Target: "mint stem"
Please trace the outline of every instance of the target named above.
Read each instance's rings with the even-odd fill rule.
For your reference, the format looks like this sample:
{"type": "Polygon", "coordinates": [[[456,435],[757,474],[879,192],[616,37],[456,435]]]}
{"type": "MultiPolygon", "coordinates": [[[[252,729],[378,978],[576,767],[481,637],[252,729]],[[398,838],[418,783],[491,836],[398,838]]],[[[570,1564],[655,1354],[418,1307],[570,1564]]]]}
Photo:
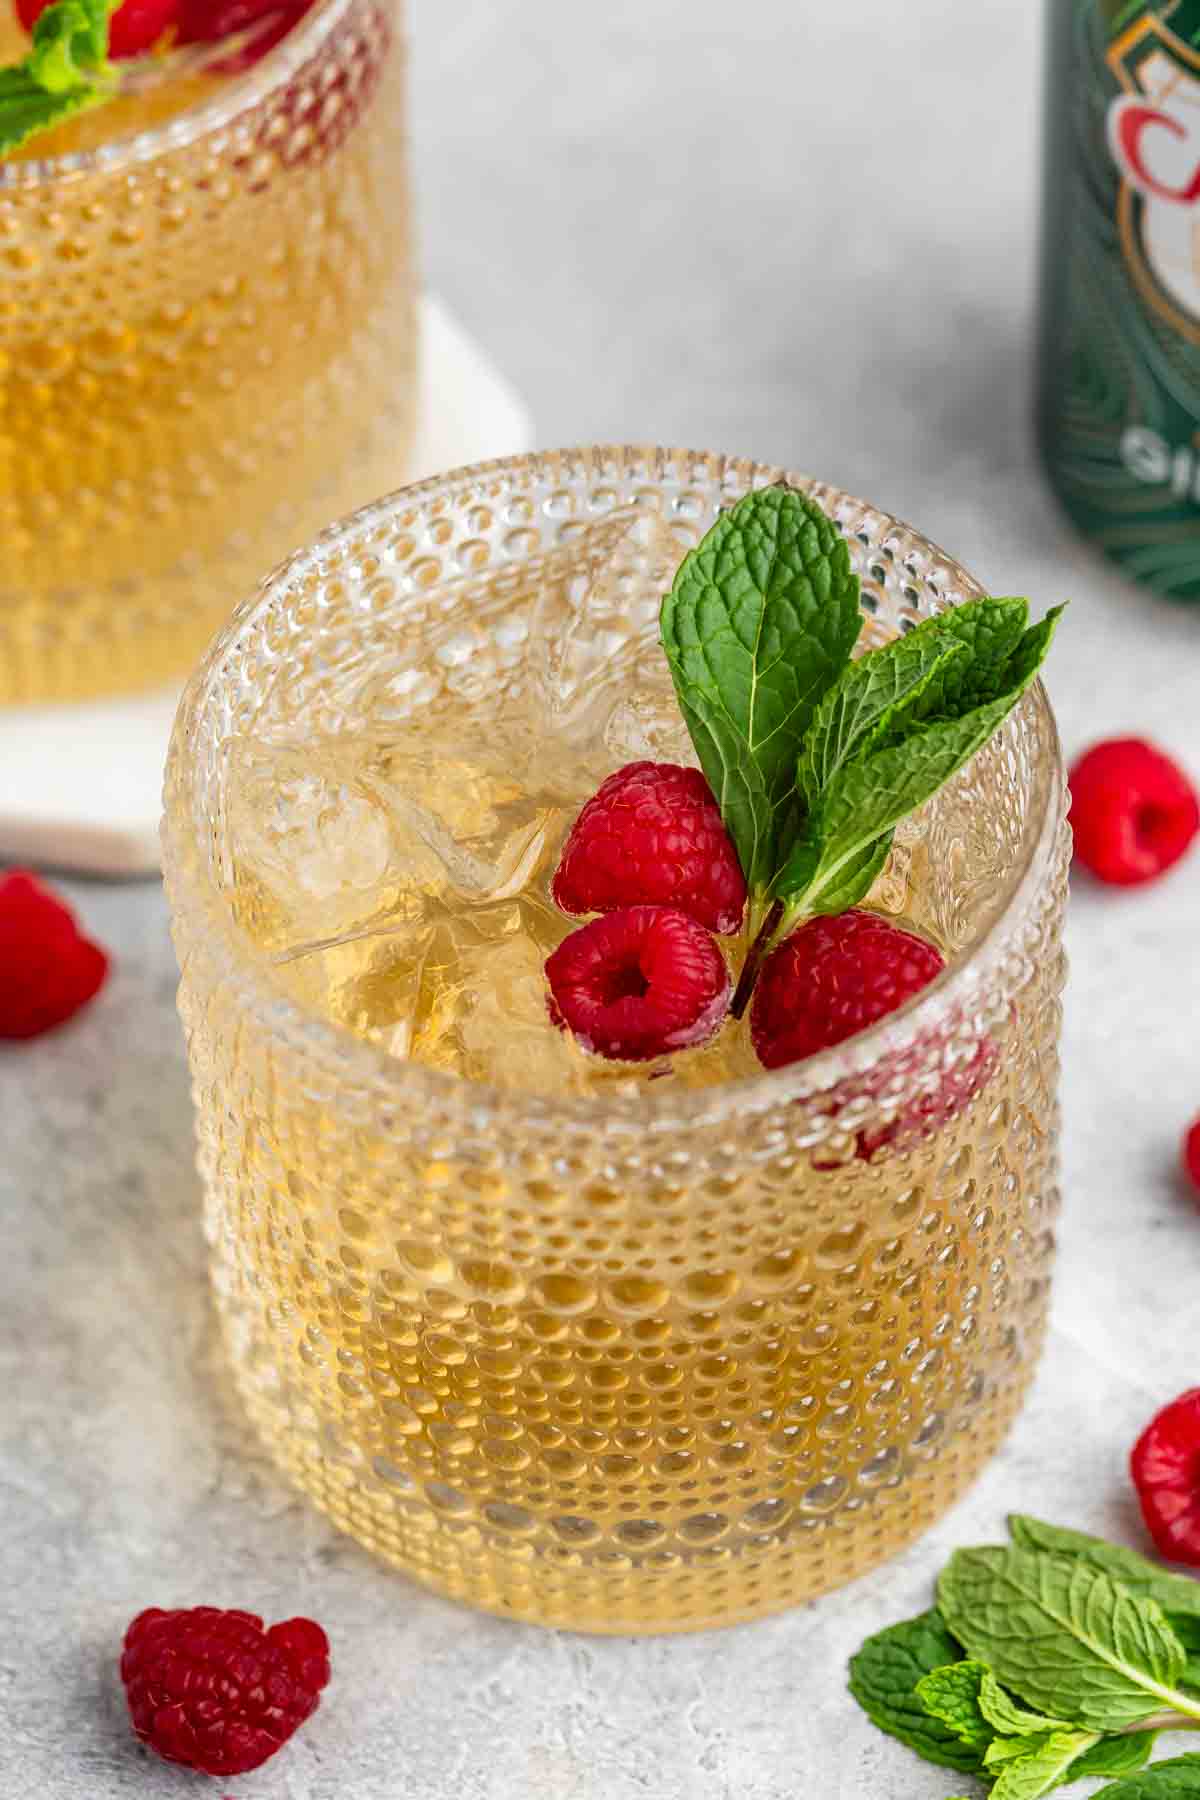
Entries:
{"type": "Polygon", "coordinates": [[[773,945],[776,931],[784,912],[783,902],[777,899],[772,904],[749,950],[736,988],[731,1006],[732,1017],[741,1019],[749,1004],[763,961],[773,945]]]}

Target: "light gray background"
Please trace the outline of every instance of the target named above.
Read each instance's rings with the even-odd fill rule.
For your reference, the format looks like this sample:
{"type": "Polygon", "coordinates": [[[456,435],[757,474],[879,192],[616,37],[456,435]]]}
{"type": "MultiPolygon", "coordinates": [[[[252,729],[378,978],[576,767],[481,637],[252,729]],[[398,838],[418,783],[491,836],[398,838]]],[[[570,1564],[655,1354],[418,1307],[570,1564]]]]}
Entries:
{"type": "MultiPolygon", "coordinates": [[[[338,1684],[315,1720],[271,1767],[206,1791],[260,1800],[937,1800],[956,1784],[876,1734],[843,1695],[844,1659],[870,1629],[927,1603],[932,1575],[953,1544],[993,1537],[1013,1505],[1139,1541],[1123,1457],[1153,1407],[1200,1377],[1200,1220],[1173,1173],[1180,1128],[1200,1103],[1196,931],[1200,855],[1165,884],[1137,896],[1076,889],[1066,1050],[1066,1206],[1053,1338],[1034,1398],[1007,1447],[971,1495],[921,1546],[847,1592],[768,1624],[698,1638],[633,1642],[558,1637],[473,1616],[381,1571],[294,1500],[250,1452],[222,1385],[203,1283],[184,1062],[173,1009],[174,970],[158,888],[73,887],[88,922],[117,955],[117,974],[97,1007],[64,1035],[0,1056],[0,1792],[65,1800],[196,1794],[196,1781],[142,1756],[128,1737],[112,1666],[124,1623],[141,1605],[216,1602],[281,1614],[311,1609],[333,1634],[338,1684]]],[[[417,0],[413,24],[416,158],[428,276],[532,401],[543,444],[610,436],[695,443],[785,460],[868,495],[946,543],[995,590],[1075,600],[1050,681],[1069,747],[1126,728],[1153,732],[1200,771],[1200,619],[1136,596],[1076,547],[1044,495],[1027,442],[1037,147],[1038,12],[1036,2],[713,0],[417,0]]]]}

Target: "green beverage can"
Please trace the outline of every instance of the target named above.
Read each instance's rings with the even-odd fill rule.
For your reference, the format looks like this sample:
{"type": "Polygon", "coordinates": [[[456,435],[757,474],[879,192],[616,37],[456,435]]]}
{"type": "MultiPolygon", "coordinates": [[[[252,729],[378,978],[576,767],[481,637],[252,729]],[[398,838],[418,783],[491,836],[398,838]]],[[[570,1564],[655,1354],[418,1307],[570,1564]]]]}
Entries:
{"type": "Polygon", "coordinates": [[[1134,579],[1175,600],[1200,601],[1200,0],[1049,0],[1046,166],[1038,404],[1040,448],[1051,483],[1068,514],[1085,536],[1134,579]]]}

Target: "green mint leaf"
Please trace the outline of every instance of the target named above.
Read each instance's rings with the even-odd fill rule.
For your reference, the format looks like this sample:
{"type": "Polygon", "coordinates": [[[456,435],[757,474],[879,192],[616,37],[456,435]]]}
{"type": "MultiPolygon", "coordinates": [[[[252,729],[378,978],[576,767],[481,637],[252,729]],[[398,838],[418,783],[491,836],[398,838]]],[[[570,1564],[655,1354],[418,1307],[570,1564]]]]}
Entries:
{"type": "Polygon", "coordinates": [[[55,0],[34,23],[30,50],[21,63],[0,70],[0,156],[8,154],[39,132],[110,98],[115,86],[107,56],[109,18],[118,0],[55,0]]]}
{"type": "Polygon", "coordinates": [[[843,766],[868,750],[905,710],[912,707],[937,678],[938,692],[949,677],[948,664],[970,662],[969,649],[955,639],[933,634],[925,626],[852,660],[822,699],[807,731],[798,764],[799,785],[809,808],[813,808],[843,766]]]}
{"type": "Polygon", "coordinates": [[[964,1744],[953,1730],[928,1714],[916,1696],[916,1687],[923,1677],[960,1657],[960,1650],[935,1609],[881,1631],[867,1640],[850,1662],[849,1691],[878,1728],[907,1745],[927,1761],[966,1773],[977,1773],[982,1765],[978,1753],[964,1744]]]}
{"type": "Polygon", "coordinates": [[[988,1663],[996,1679],[1029,1704],[1097,1732],[1117,1731],[1145,1720],[1166,1706],[1189,1710],[1175,1689],[1185,1663],[1184,1652],[1157,1603],[1130,1594],[1101,1570],[1076,1557],[1017,1549],[982,1548],[956,1552],[938,1582],[939,1607],[949,1629],[972,1658],[988,1663]]]}
{"type": "Polygon", "coordinates": [[[661,609],[661,635],[683,716],[752,891],[762,896],[774,876],[794,822],[796,766],[801,743],[817,705],[847,662],[861,627],[858,578],[852,573],[846,540],[814,501],[784,485],[753,491],[720,517],[701,542],[684,559],[661,609]]]}
{"type": "Polygon", "coordinates": [[[979,1708],[983,1717],[998,1733],[1008,1736],[1022,1736],[1038,1734],[1055,1729],[1070,1729],[1069,1722],[1026,1710],[1018,1705],[1003,1689],[990,1670],[985,1668],[978,1696],[979,1708]]]}
{"type": "Polygon", "coordinates": [[[962,1660],[934,1670],[918,1682],[915,1690],[916,1698],[931,1717],[941,1721],[965,1744],[982,1753],[996,1734],[980,1708],[980,1689],[989,1671],[983,1663],[962,1660]]]}
{"type": "Polygon", "coordinates": [[[1067,1730],[1051,1732],[1043,1737],[1017,1740],[1023,1747],[1021,1752],[1003,1763],[991,1792],[991,1800],[1037,1800],[1073,1776],[1076,1760],[1098,1742],[1095,1733],[1067,1730]]]}
{"type": "MultiPolygon", "coordinates": [[[[1155,1600],[1167,1614],[1187,1615],[1200,1622],[1200,1579],[1165,1571],[1138,1552],[1068,1528],[1051,1525],[1026,1515],[1011,1515],[1008,1522],[1011,1537],[1018,1547],[1077,1555],[1110,1575],[1131,1593],[1155,1600]]],[[[1200,1623],[1188,1637],[1176,1626],[1177,1633],[1189,1652],[1200,1651],[1200,1623]]]]}
{"type": "Polygon", "coordinates": [[[49,93],[23,67],[0,70],[0,156],[5,156],[35,135],[100,102],[107,97],[106,93],[82,87],[63,93],[49,93]]]}
{"type": "MultiPolygon", "coordinates": [[[[866,847],[926,801],[983,746],[1030,685],[1049,647],[1062,608],[1056,608],[1038,625],[1024,632],[998,674],[994,668],[987,679],[1008,682],[999,694],[959,716],[917,720],[905,718],[902,739],[856,758],[840,767],[810,814],[776,882],[774,891],[785,900],[788,918],[829,911],[825,895],[841,893],[847,871],[864,855],[866,847]]],[[[972,701],[977,689],[962,689],[972,701]]]]}
{"type": "Polygon", "coordinates": [[[1152,1765],[1141,1772],[1098,1791],[1093,1800],[1196,1800],[1200,1795],[1200,1754],[1192,1753],[1152,1765]]]}
{"type": "Polygon", "coordinates": [[[1144,1767],[1150,1756],[1157,1734],[1153,1730],[1102,1738],[1093,1748],[1087,1751],[1071,1767],[1069,1777],[1073,1780],[1088,1777],[1112,1777],[1134,1773],[1144,1767]]]}
{"type": "Polygon", "coordinates": [[[957,642],[967,653],[965,658],[944,666],[935,682],[917,699],[914,709],[923,717],[959,716],[1003,695],[1013,684],[1014,661],[1027,629],[1029,604],[1025,598],[982,598],[934,615],[908,634],[908,641],[927,636],[937,643],[957,642]]]}
{"type": "Polygon", "coordinates": [[[25,62],[29,73],[47,92],[60,94],[88,84],[93,73],[106,66],[109,8],[95,0],[57,0],[39,16],[33,27],[32,46],[25,62]]]}

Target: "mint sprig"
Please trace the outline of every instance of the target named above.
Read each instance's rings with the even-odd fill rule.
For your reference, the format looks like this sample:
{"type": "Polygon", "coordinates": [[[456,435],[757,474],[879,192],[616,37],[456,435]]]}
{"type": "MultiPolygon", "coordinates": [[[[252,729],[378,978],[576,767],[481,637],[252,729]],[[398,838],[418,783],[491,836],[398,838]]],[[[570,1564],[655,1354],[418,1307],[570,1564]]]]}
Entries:
{"type": "Polygon", "coordinates": [[[1033,682],[1050,646],[1061,607],[1030,627],[1025,599],[984,599],[951,609],[852,661],[863,622],[846,540],[811,498],[781,484],[750,493],[724,514],[682,562],[662,607],[661,632],[681,711],[739,857],[750,895],[749,926],[752,943],[732,1009],[741,1015],[766,952],[807,917],[844,911],[864,898],[887,860],[897,825],[926,801],[981,748],[1033,682]]]}
{"type": "Polygon", "coordinates": [[[852,573],[846,541],[814,501],[781,486],[751,492],[721,517],[681,564],[661,612],[661,635],[680,705],[702,767],[716,797],[754,899],[761,908],[794,830],[798,756],[817,704],[847,662],[861,627],[858,578],[852,573]]]}
{"type": "Polygon", "coordinates": [[[55,0],[34,23],[29,53],[19,63],[0,70],[0,156],[7,155],[39,132],[112,98],[117,82],[107,53],[109,20],[120,0],[55,0]]]}
{"type": "Polygon", "coordinates": [[[938,1606],[931,1612],[878,1633],[859,1649],[850,1666],[850,1689],[875,1723],[932,1762],[969,1772],[991,1786],[991,1800],[1035,1800],[1064,1784],[1088,1777],[1116,1779],[1095,1800],[1200,1800],[1200,1754],[1146,1767],[1159,1730],[1200,1730],[1200,1694],[1188,1689],[1189,1655],[1171,1620],[1195,1631],[1200,1582],[1159,1569],[1138,1552],[1018,1514],[1009,1521],[1013,1544],[958,1551],[937,1580],[938,1606]],[[939,1647],[950,1653],[934,1664],[939,1647]]]}

